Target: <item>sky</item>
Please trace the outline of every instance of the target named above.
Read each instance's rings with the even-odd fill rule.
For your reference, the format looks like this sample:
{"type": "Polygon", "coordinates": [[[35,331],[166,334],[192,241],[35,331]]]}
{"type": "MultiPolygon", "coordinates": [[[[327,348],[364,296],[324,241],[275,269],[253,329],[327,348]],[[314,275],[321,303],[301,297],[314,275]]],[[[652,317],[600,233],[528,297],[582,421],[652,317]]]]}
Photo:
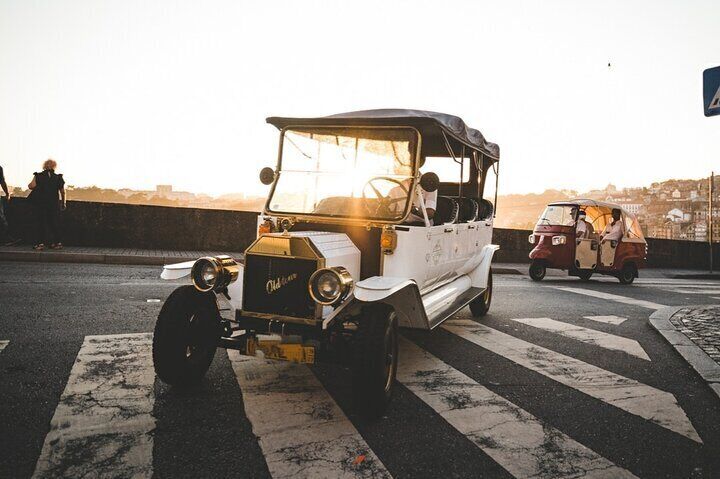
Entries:
{"type": "Polygon", "coordinates": [[[278,132],[264,121],[267,116],[316,116],[373,108],[414,108],[456,114],[501,147],[500,194],[540,192],[548,188],[590,189],[612,183],[623,188],[671,178],[700,178],[720,169],[720,117],[704,118],[702,106],[702,70],[720,65],[719,12],[716,2],[695,0],[547,1],[268,1],[68,0],[62,1],[0,0],[0,163],[10,184],[24,186],[46,158],[53,157],[70,185],[154,189],[156,184],[172,184],[175,189],[218,195],[228,193],[262,194],[258,170],[276,163],[278,132]]]}

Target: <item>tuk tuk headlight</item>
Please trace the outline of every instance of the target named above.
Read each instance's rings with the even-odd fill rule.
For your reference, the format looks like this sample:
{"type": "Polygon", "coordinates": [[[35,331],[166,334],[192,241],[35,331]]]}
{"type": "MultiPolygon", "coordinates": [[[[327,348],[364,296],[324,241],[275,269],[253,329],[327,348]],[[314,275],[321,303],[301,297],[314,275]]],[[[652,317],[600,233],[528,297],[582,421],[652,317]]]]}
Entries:
{"type": "Polygon", "coordinates": [[[534,244],[535,242],[535,237],[534,233],[528,236],[528,241],[530,244],[534,244]]]}
{"type": "Polygon", "coordinates": [[[566,244],[567,240],[567,237],[563,235],[559,235],[557,236],[553,236],[552,239],[552,245],[562,245],[566,244]]]}
{"type": "Polygon", "coordinates": [[[191,270],[191,280],[196,289],[202,292],[221,291],[238,278],[239,274],[239,267],[236,261],[230,257],[225,255],[221,255],[216,257],[203,257],[196,261],[191,270]]]}
{"type": "Polygon", "coordinates": [[[354,284],[351,274],[343,267],[331,267],[317,270],[309,279],[309,291],[313,300],[322,305],[333,305],[345,299],[352,289],[354,284]]]}

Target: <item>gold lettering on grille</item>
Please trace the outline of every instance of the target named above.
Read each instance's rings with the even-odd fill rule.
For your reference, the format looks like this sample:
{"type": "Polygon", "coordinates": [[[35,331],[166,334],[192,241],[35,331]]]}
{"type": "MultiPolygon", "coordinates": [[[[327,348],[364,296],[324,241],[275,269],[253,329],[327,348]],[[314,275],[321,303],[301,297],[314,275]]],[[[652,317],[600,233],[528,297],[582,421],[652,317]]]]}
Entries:
{"type": "Polygon", "coordinates": [[[297,278],[299,274],[293,273],[286,276],[281,276],[274,279],[268,280],[266,284],[266,290],[268,294],[273,294],[286,285],[297,278]]]}

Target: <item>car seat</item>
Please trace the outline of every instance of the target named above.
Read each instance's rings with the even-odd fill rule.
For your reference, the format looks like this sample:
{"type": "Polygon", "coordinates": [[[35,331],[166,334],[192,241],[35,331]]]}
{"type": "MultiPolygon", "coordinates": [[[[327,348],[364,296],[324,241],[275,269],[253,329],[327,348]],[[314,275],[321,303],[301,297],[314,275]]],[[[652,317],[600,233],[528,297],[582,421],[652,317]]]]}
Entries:
{"type": "Polygon", "coordinates": [[[456,222],[459,214],[459,204],[452,198],[444,196],[438,196],[437,201],[437,206],[434,217],[434,221],[435,225],[452,223],[456,222]]]}
{"type": "Polygon", "coordinates": [[[476,221],[479,213],[479,206],[478,202],[473,198],[463,197],[458,199],[459,205],[459,222],[469,222],[476,221]]]}
{"type": "Polygon", "coordinates": [[[479,202],[478,220],[487,220],[492,216],[494,209],[492,202],[486,199],[481,199],[479,202]]]}

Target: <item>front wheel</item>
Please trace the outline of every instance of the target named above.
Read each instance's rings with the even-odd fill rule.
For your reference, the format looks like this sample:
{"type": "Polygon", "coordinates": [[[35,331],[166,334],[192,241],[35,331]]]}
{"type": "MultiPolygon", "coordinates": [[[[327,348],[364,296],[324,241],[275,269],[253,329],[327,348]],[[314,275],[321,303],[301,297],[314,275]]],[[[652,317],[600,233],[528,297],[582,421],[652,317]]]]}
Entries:
{"type": "Polygon", "coordinates": [[[362,413],[368,417],[375,418],[380,417],[385,411],[394,391],[398,360],[398,322],[396,314],[388,307],[378,305],[365,310],[359,322],[354,343],[354,353],[352,368],[353,392],[362,413]]]}
{"type": "Polygon", "coordinates": [[[492,279],[492,268],[489,273],[487,287],[483,293],[475,299],[469,304],[471,312],[474,317],[481,317],[486,315],[490,308],[492,297],[493,280],[492,279]]]}
{"type": "Polygon", "coordinates": [[[535,261],[530,264],[529,270],[529,274],[530,278],[534,281],[541,281],[545,277],[546,271],[546,266],[540,262],[535,261]]]}
{"type": "Polygon", "coordinates": [[[629,263],[624,265],[618,277],[621,284],[632,284],[637,274],[635,266],[629,263]]]}
{"type": "Polygon", "coordinates": [[[182,286],[173,291],[164,304],[157,319],[153,339],[153,361],[156,374],[163,382],[175,386],[189,386],[200,381],[212,362],[220,335],[220,327],[219,314],[214,294],[201,293],[192,286],[182,286]]]}

